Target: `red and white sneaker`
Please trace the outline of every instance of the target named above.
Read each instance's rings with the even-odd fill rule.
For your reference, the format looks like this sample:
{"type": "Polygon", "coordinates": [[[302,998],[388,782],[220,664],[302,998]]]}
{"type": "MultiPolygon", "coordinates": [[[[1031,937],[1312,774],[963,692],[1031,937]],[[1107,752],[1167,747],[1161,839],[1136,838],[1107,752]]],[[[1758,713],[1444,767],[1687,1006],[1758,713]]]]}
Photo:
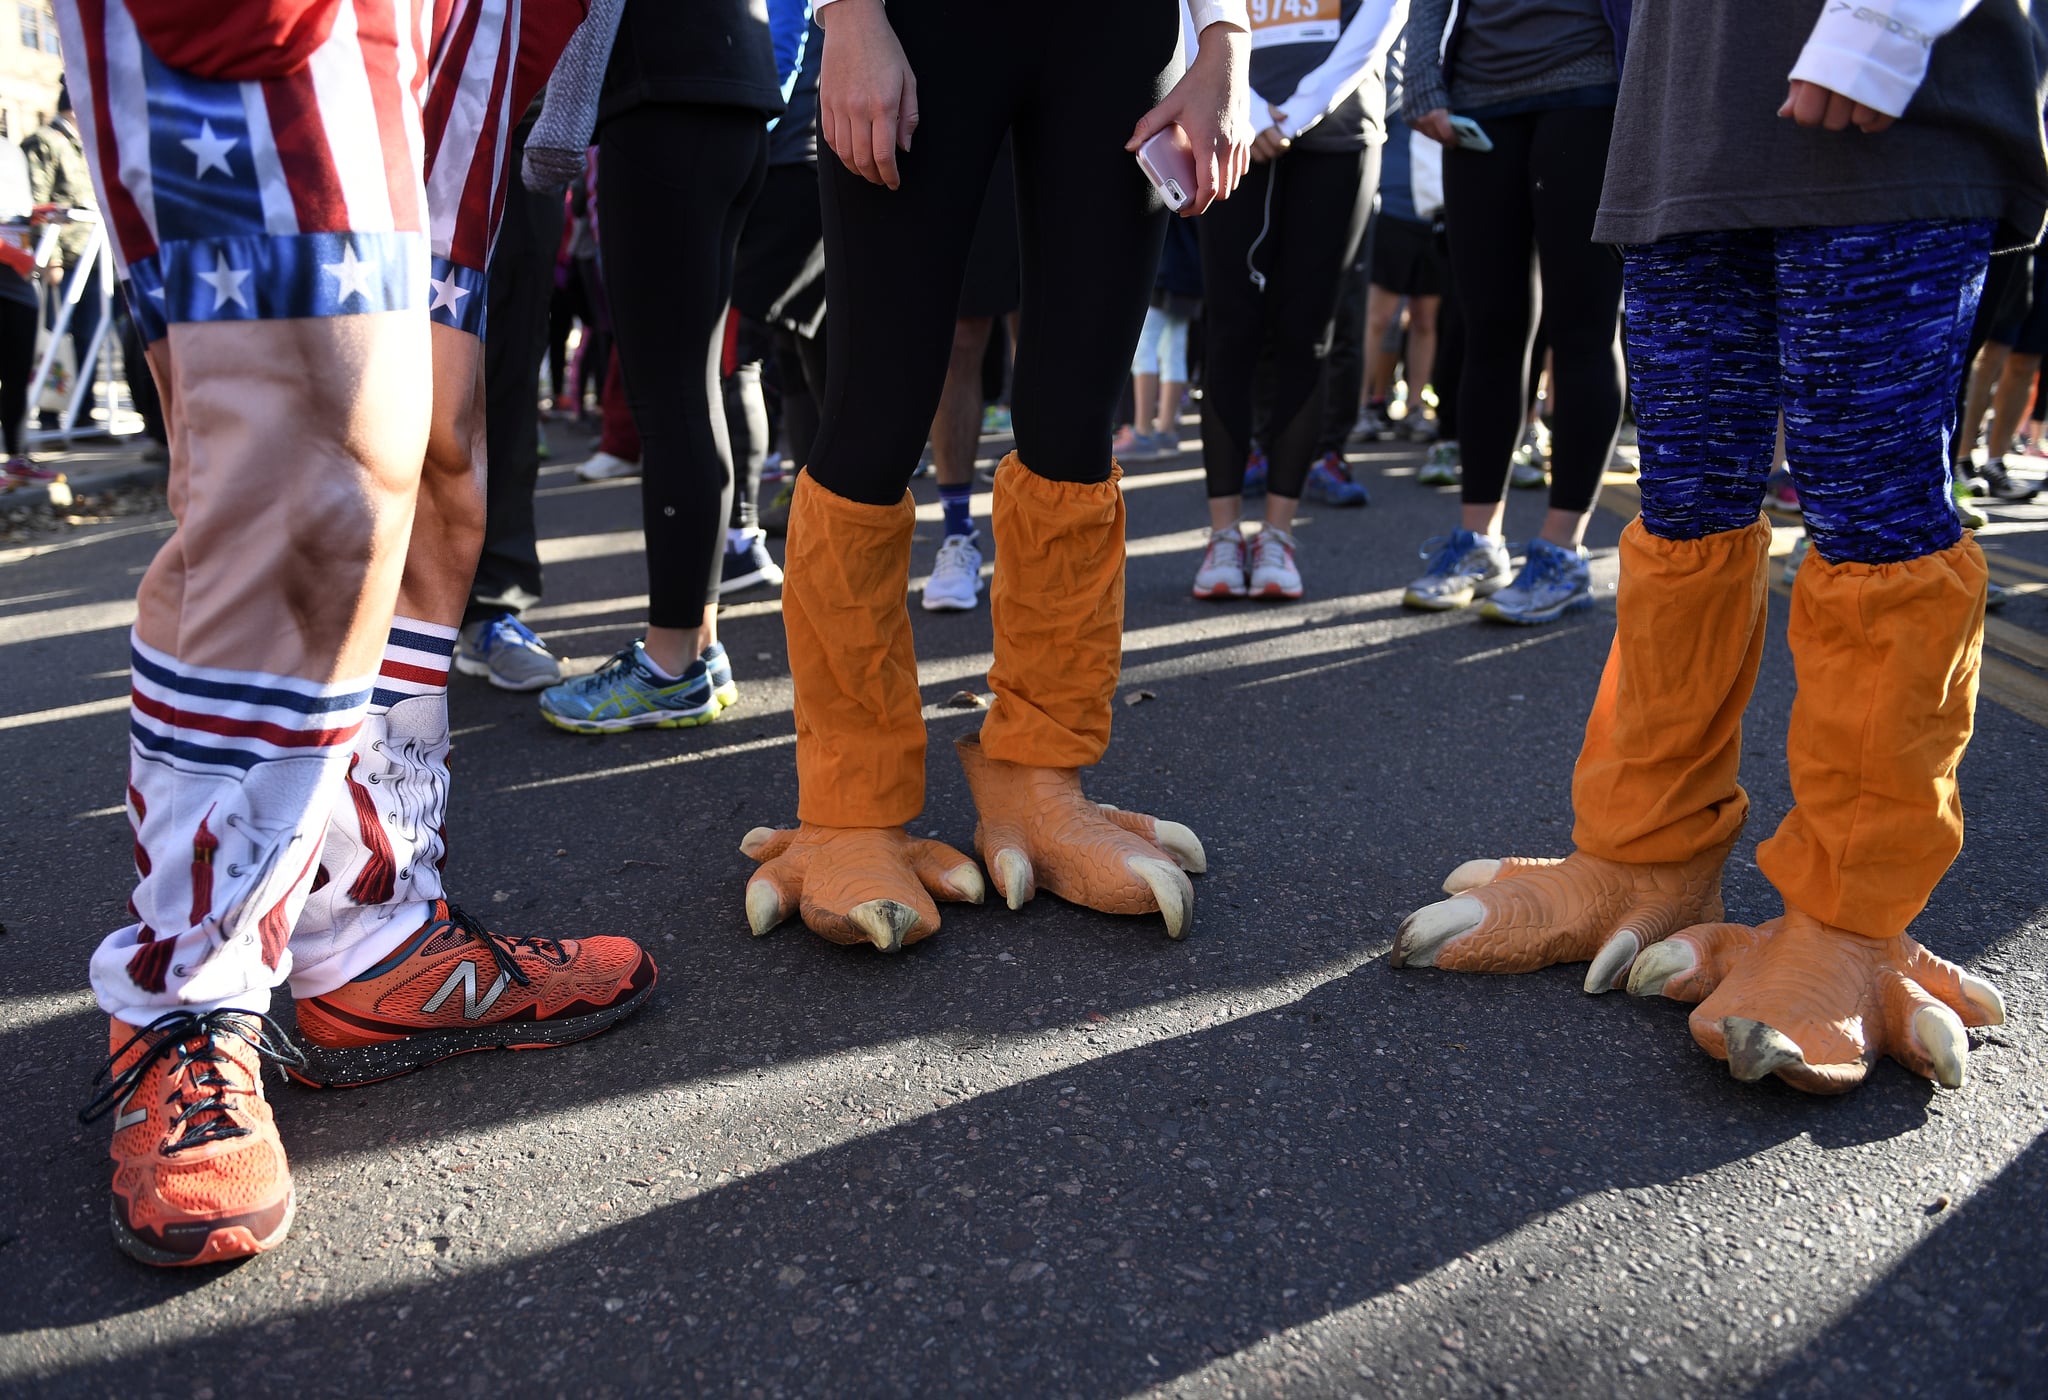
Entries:
{"type": "Polygon", "coordinates": [[[609,935],[577,940],[513,937],[491,931],[455,905],[436,900],[433,916],[386,959],[335,991],[295,1002],[305,1062],[286,1069],[294,1079],[315,1087],[348,1087],[395,1077],[449,1057],[481,1050],[554,1048],[601,1033],[646,1002],[658,976],[653,959],[631,939],[609,935]]]}
{"type": "Polygon", "coordinates": [[[1199,599],[1245,598],[1247,590],[1246,544],[1239,527],[1232,526],[1225,529],[1212,529],[1192,590],[1193,596],[1199,599]]]}
{"type": "Polygon", "coordinates": [[[18,456],[8,460],[0,471],[4,471],[5,480],[9,486],[24,486],[47,485],[63,479],[63,473],[38,465],[29,458],[18,456]]]}
{"type": "Polygon", "coordinates": [[[197,1013],[180,1009],[139,1029],[115,1018],[110,1025],[110,1060],[93,1082],[99,1091],[79,1116],[83,1122],[114,1114],[110,1154],[115,1162],[110,1221],[117,1246],[139,1261],[158,1266],[186,1266],[228,1261],[267,1250],[284,1240],[296,1205],[289,1168],[261,1083],[262,1060],[293,1064],[298,1053],[273,1021],[254,1013],[226,1010],[197,1013]]]}
{"type": "Polygon", "coordinates": [[[1249,589],[1250,596],[1257,599],[1284,600],[1300,599],[1303,595],[1303,586],[1296,560],[1296,542],[1291,533],[1268,524],[1262,529],[1252,547],[1253,557],[1249,589]]]}

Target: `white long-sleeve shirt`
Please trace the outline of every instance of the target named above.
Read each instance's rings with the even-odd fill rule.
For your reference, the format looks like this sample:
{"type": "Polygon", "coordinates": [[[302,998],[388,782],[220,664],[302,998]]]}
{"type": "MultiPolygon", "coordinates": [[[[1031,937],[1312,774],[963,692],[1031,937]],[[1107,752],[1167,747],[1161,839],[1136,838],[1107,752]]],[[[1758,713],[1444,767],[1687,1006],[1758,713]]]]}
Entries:
{"type": "Polygon", "coordinates": [[[1933,43],[1967,17],[1980,0],[1829,0],[1788,77],[1814,83],[1891,116],[1901,117],[1926,76],[1933,43]]]}

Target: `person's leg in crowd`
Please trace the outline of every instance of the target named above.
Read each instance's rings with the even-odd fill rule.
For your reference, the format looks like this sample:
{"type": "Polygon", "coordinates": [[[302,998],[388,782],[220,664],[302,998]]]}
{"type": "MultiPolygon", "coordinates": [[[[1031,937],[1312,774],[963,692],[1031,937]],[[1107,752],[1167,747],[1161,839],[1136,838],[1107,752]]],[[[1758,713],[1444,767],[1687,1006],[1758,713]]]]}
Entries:
{"type": "Polygon", "coordinates": [[[762,371],[774,343],[768,328],[735,308],[738,324],[734,344],[734,367],[722,382],[723,404],[736,474],[718,591],[721,596],[760,586],[779,586],[784,576],[767,549],[759,515],[759,496],[772,434],[762,371]]]}
{"type": "Polygon", "coordinates": [[[1502,532],[1505,488],[1512,454],[1523,433],[1536,303],[1536,213],[1531,189],[1530,164],[1538,113],[1488,119],[1492,151],[1447,150],[1443,159],[1450,255],[1460,301],[1486,313],[1466,318],[1457,417],[1462,489],[1458,528],[1424,545],[1429,568],[1404,591],[1403,604],[1428,611],[1461,608],[1507,585],[1514,575],[1502,532]]]}
{"type": "MultiPolygon", "coordinates": [[[[378,142],[376,129],[329,119],[318,151],[286,159],[284,178],[305,181],[333,162],[358,173],[390,201],[386,231],[349,231],[338,200],[283,233],[265,221],[249,149],[217,166],[150,159],[208,118],[246,140],[286,108],[317,111],[323,102],[307,69],[250,82],[173,71],[153,59],[133,26],[114,35],[101,11],[66,3],[59,11],[83,139],[110,231],[120,241],[173,432],[168,499],[176,524],[141,580],[134,623],[128,805],[137,873],[129,924],[104,938],[91,958],[90,983],[110,1023],[110,1058],[86,1116],[114,1115],[113,1234],[123,1250],[152,1265],[188,1265],[254,1254],[282,1240],[296,1206],[289,1169],[264,1094],[260,1062],[297,1057],[267,1013],[274,988],[293,972],[292,929],[315,876],[322,829],[365,718],[396,595],[430,419],[430,359],[424,288],[413,277],[427,253],[421,175],[404,141],[378,142]],[[150,292],[197,285],[203,295],[167,299],[168,324],[150,292]],[[146,172],[154,198],[138,199],[126,184],[146,172]]],[[[416,131],[417,112],[397,74],[423,57],[396,36],[338,26],[314,57],[330,71],[369,74],[362,96],[416,131]]]]}
{"type": "MultiPolygon", "coordinates": [[[[5,454],[9,461],[22,456],[26,427],[27,389],[34,370],[39,314],[34,301],[18,301],[0,299],[0,435],[4,435],[5,454]]],[[[138,378],[147,378],[146,370],[138,373],[138,378]]]]}
{"type": "Polygon", "coordinates": [[[1193,588],[1197,597],[1258,596],[1279,599],[1301,596],[1291,530],[1322,426],[1323,366],[1329,352],[1340,284],[1362,237],[1377,169],[1376,147],[1357,153],[1296,150],[1273,161],[1256,188],[1257,170],[1234,197],[1205,214],[1201,240],[1207,308],[1212,328],[1210,379],[1205,391],[1203,427],[1212,532],[1193,588]],[[1252,543],[1243,593],[1230,589],[1230,556],[1241,510],[1244,460],[1241,444],[1249,439],[1256,377],[1270,375],[1266,408],[1272,423],[1264,528],[1252,543]],[[1246,263],[1257,259],[1257,281],[1246,263]]]}
{"type": "Polygon", "coordinates": [[[1180,449],[1179,422],[1181,409],[1189,384],[1188,347],[1190,317],[1167,312],[1163,316],[1157,346],[1160,370],[1153,432],[1154,444],[1161,456],[1176,456],[1180,449]]]}
{"type": "Polygon", "coordinates": [[[617,344],[609,335],[600,338],[605,358],[600,367],[585,370],[600,377],[600,426],[598,448],[578,469],[578,478],[586,482],[640,476],[642,444],[627,397],[617,344]]]}
{"type": "Polygon", "coordinates": [[[1343,451],[1363,418],[1360,391],[1366,364],[1367,279],[1364,268],[1366,251],[1362,249],[1343,270],[1337,294],[1330,348],[1325,360],[1320,391],[1323,401],[1321,428],[1312,450],[1313,460],[1303,486],[1305,499],[1335,508],[1360,508],[1369,502],[1367,488],[1353,477],[1343,451]]]}
{"type": "Polygon", "coordinates": [[[560,236],[562,200],[514,186],[529,126],[515,124],[530,94],[507,88],[497,57],[516,47],[544,73],[573,28],[559,16],[514,7],[485,14],[503,33],[489,52],[455,32],[440,34],[425,103],[427,201],[433,249],[429,288],[433,413],[397,601],[376,683],[319,851],[320,872],[293,934],[296,1018],[308,1055],[293,1077],[322,1087],[367,1084],[477,1049],[563,1045],[599,1033],[644,1003],[657,979],[653,962],[629,939],[611,936],[565,941],[499,935],[448,898],[449,668],[457,651],[496,682],[518,681],[554,661],[509,610],[538,598],[537,562],[528,589],[500,591],[495,611],[475,620],[477,578],[493,519],[531,559],[538,417],[536,382],[545,348],[549,263],[560,236]]]}
{"type": "Polygon", "coordinates": [[[1363,379],[1365,406],[1359,422],[1365,436],[1377,439],[1391,437],[1395,430],[1387,415],[1393,381],[1400,356],[1387,348],[1403,306],[1402,293],[1374,282],[1369,288],[1365,332],[1366,366],[1363,379]]]}
{"type": "Polygon", "coordinates": [[[919,84],[920,136],[900,158],[901,189],[872,186],[831,161],[822,166],[833,343],[818,446],[794,494],[784,607],[796,696],[800,828],[750,833],[743,847],[761,863],[747,890],[749,923],[760,934],[797,911],[821,936],[892,950],[938,929],[937,898],[981,900],[987,887],[974,863],[947,846],[910,838],[901,826],[923,808],[925,739],[905,597],[914,514],[905,487],[944,383],[976,197],[1014,118],[1025,295],[1013,389],[1018,446],[996,472],[993,535],[1002,562],[993,587],[995,701],[981,736],[959,746],[981,819],[980,844],[999,890],[1014,907],[1042,888],[1077,902],[1128,913],[1165,908],[1170,933],[1186,931],[1192,888],[1154,837],[1163,837],[1199,866],[1200,854],[1141,816],[1107,813],[1081,799],[1076,768],[1099,760],[1107,738],[1122,623],[1122,503],[1109,453],[1114,412],[1156,267],[1163,213],[1119,142],[1158,98],[1180,40],[1172,7],[1106,12],[1081,51],[1007,7],[902,0],[887,15],[919,84]]]}
{"type": "MultiPolygon", "coordinates": [[[[485,512],[479,554],[461,614],[454,666],[464,674],[483,677],[496,687],[518,691],[537,690],[561,680],[560,665],[518,615],[540,601],[543,585],[533,501],[538,475],[538,409],[533,387],[548,333],[549,269],[560,239],[564,212],[559,192],[532,192],[516,182],[505,193],[505,215],[489,255],[489,270],[482,293],[489,334],[483,343],[485,462],[485,512]]],[[[523,123],[512,132],[511,169],[517,170],[530,124],[523,123]]]]}
{"type": "Polygon", "coordinates": [[[923,593],[922,606],[927,611],[969,611],[977,604],[983,558],[980,538],[970,514],[976,460],[983,424],[982,368],[994,326],[994,316],[963,316],[955,322],[953,345],[945,381],[930,430],[935,480],[943,514],[941,544],[923,593]]]}
{"type": "Polygon", "coordinates": [[[650,602],[646,632],[597,672],[542,691],[541,712],[550,723],[572,732],[603,733],[650,727],[685,727],[709,722],[739,700],[729,661],[717,640],[716,607],[733,487],[732,457],[720,384],[735,255],[745,220],[766,176],[766,132],[758,114],[746,109],[692,104],[649,104],[607,122],[601,133],[598,196],[609,286],[633,290],[610,301],[628,403],[642,439],[642,510],[650,602]]]}
{"type": "Polygon", "coordinates": [[[1512,583],[1485,600],[1479,611],[1488,619],[1525,625],[1546,623],[1592,604],[1591,578],[1581,542],[1618,435],[1623,394],[1619,325],[1621,268],[1609,249],[1592,241],[1613,117],[1611,107],[1557,109],[1538,114],[1530,150],[1532,202],[1552,384],[1551,480],[1549,508],[1538,537],[1529,542],[1525,565],[1512,583]]]}
{"type": "Polygon", "coordinates": [[[2007,457],[2012,453],[2048,347],[2048,259],[2037,254],[2033,271],[2031,300],[2026,314],[2011,334],[2009,350],[1993,397],[1985,463],[1980,473],[1983,488],[1992,498],[2007,503],[2021,503],[2032,499],[2040,489],[2015,480],[2007,468],[2007,457]]]}
{"type": "Polygon", "coordinates": [[[1574,781],[1577,850],[1560,865],[1471,861],[1452,877],[1453,898],[1412,914],[1396,940],[1395,961],[1508,972],[1592,958],[1586,987],[1694,1001],[1693,1037],[1744,1081],[1774,1075],[1807,1092],[1839,1093],[1859,1083],[1882,1054],[1952,1088],[1963,1082],[1967,1025],[1997,1024],[2004,1009],[1996,988],[1929,953],[1906,933],[1962,844],[1956,772],[1972,728],[1988,571],[1948,503],[1948,452],[1957,383],[1991,240],[1990,222],[1929,222],[1685,236],[1627,252],[1633,373],[1644,454],[1643,516],[1624,533],[1621,621],[1574,781]],[[1723,921],[1717,874],[1748,807],[1737,781],[1740,717],[1761,653],[1768,526],[1756,518],[1778,405],[1813,542],[1794,585],[1788,633],[1799,683],[1786,745],[1795,804],[1756,859],[1784,901],[1784,915],[1754,928],[1723,921]]]}
{"type": "Polygon", "coordinates": [[[1462,469],[1459,410],[1464,357],[1465,326],[1444,234],[1439,230],[1432,235],[1429,264],[1443,291],[1435,320],[1438,334],[1430,379],[1437,392],[1437,437],[1418,472],[1417,483],[1429,486],[1458,485],[1462,469]]]}
{"type": "Polygon", "coordinates": [[[1416,293],[1409,297],[1407,348],[1407,375],[1410,385],[1410,408],[1405,424],[1412,441],[1434,440],[1436,427],[1426,421],[1423,388],[1433,386],[1441,297],[1435,294],[1416,293]]]}
{"type": "Polygon", "coordinates": [[[985,413],[985,405],[999,405],[1004,389],[1005,352],[996,318],[1015,316],[1020,292],[1015,170],[1010,141],[1004,140],[990,173],[968,255],[945,381],[930,430],[935,480],[943,512],[941,542],[923,593],[922,605],[926,611],[971,611],[977,603],[984,556],[970,510],[980,438],[985,431],[1010,431],[1007,408],[998,414],[985,413]]]}

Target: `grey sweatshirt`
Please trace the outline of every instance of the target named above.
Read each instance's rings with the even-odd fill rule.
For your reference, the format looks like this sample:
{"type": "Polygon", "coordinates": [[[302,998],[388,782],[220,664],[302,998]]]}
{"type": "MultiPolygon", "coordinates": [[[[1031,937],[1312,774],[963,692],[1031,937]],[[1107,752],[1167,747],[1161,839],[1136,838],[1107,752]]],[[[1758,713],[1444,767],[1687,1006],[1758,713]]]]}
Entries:
{"type": "MultiPolygon", "coordinates": [[[[1725,229],[1847,225],[1933,219],[1995,219],[2001,223],[1998,247],[2032,245],[2048,212],[2048,149],[2043,142],[2042,109],[2048,50],[2019,0],[1982,0],[1961,22],[1919,52],[1927,69],[1916,89],[1840,46],[1828,48],[1815,33],[1825,0],[1636,0],[1595,238],[1606,243],[1647,243],[1685,232],[1725,229]],[[1877,135],[1803,127],[1776,115],[1795,66],[1873,103],[1911,95],[1897,124],[1877,135]],[[1825,56],[1839,61],[1831,70],[1810,66],[1825,56]],[[1872,70],[1867,85],[1852,71],[1859,66],[1872,70]]],[[[1889,12],[1888,0],[1864,0],[1852,13],[1889,12]]]]}
{"type": "Polygon", "coordinates": [[[1614,40],[1598,0],[1412,0],[1406,39],[1407,62],[1402,112],[1411,121],[1431,110],[1447,109],[1459,115],[1557,92],[1615,83],[1617,76],[1614,40]],[[1442,60],[1445,33],[1455,14],[1459,30],[1447,73],[1442,60]]]}

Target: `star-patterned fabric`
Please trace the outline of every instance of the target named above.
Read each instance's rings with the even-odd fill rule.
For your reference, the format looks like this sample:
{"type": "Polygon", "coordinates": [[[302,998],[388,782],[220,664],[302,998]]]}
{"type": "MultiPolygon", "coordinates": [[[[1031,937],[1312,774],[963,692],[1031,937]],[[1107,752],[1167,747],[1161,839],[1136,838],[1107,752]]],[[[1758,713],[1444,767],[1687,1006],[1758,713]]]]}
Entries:
{"type": "Polygon", "coordinates": [[[163,64],[143,41],[121,0],[106,0],[102,24],[87,33],[74,6],[62,6],[68,53],[86,55],[73,84],[85,138],[131,286],[130,302],[146,340],[161,338],[170,323],[319,317],[425,309],[434,297],[419,103],[429,36],[389,31],[392,5],[343,4],[331,33],[302,72],[246,83],[201,79],[163,64]]]}

